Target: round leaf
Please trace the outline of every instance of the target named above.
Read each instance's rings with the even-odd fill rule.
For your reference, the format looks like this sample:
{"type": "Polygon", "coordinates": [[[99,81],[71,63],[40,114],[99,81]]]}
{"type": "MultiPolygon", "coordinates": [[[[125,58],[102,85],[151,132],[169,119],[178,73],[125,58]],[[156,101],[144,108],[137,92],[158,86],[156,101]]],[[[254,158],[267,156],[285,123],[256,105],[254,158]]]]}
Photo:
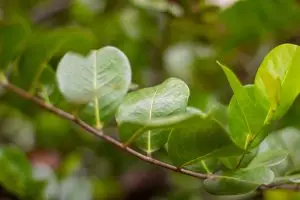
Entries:
{"type": "Polygon", "coordinates": [[[57,71],[57,77],[59,88],[62,93],[67,100],[73,103],[84,104],[92,102],[92,104],[99,103],[100,113],[113,113],[126,94],[131,84],[131,70],[129,61],[125,54],[118,49],[114,47],[107,46],[96,51],[91,51],[87,58],[75,53],[67,53],[60,62],[57,71]]]}

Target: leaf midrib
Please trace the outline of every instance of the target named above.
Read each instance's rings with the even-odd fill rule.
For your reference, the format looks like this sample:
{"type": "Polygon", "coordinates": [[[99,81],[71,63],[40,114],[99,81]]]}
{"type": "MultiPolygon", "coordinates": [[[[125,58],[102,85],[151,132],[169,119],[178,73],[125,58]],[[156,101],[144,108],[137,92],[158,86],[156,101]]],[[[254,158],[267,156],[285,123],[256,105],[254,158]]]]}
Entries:
{"type": "MultiPolygon", "coordinates": [[[[94,59],[92,60],[94,60],[93,64],[94,74],[93,81],[94,93],[96,93],[97,87],[97,65],[96,67],[97,63],[97,56],[95,50],[93,53],[94,57],[93,55],[94,59]]],[[[97,98],[97,95],[94,94],[95,98],[97,98]]]]}
{"type": "MultiPolygon", "coordinates": [[[[149,115],[148,120],[150,121],[152,117],[153,107],[154,101],[155,103],[155,98],[157,94],[158,89],[157,87],[152,98],[150,106],[149,115]]],[[[151,130],[148,130],[148,135],[147,146],[148,150],[147,148],[148,153],[151,153],[152,149],[151,151],[151,130]]]]}

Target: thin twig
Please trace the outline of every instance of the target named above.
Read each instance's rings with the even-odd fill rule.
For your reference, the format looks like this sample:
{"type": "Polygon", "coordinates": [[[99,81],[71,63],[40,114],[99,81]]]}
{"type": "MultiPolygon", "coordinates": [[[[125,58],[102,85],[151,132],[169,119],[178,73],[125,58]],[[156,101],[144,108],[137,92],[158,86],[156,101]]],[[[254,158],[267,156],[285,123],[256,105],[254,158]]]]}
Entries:
{"type": "Polygon", "coordinates": [[[203,174],[184,169],[180,168],[147,156],[140,153],[131,148],[124,145],[124,144],[110,136],[103,134],[102,130],[98,130],[79,119],[73,115],[62,110],[50,104],[45,103],[44,101],[32,95],[24,90],[13,85],[7,82],[1,82],[1,86],[27,100],[31,101],[35,103],[41,107],[47,110],[64,119],[71,121],[79,126],[83,129],[99,138],[100,138],[112,144],[122,150],[146,162],[177,172],[191,176],[201,179],[204,179],[217,177],[217,175],[203,174]]]}
{"type": "MultiPolygon", "coordinates": [[[[140,153],[131,148],[124,145],[124,144],[110,136],[104,134],[102,130],[99,130],[89,125],[75,116],[60,109],[52,105],[45,102],[41,99],[32,95],[24,90],[14,85],[7,82],[2,79],[0,82],[0,85],[4,88],[18,95],[24,99],[28,100],[38,105],[44,109],[66,120],[71,121],[76,124],[84,130],[91,134],[108,142],[122,150],[148,163],[170,170],[187,175],[197,178],[202,179],[206,179],[221,178],[221,176],[214,174],[204,174],[195,172],[185,169],[177,167],[172,165],[147,156],[140,153]]],[[[298,185],[292,184],[272,184],[268,185],[262,185],[256,190],[259,191],[274,189],[299,190],[298,185]]]]}

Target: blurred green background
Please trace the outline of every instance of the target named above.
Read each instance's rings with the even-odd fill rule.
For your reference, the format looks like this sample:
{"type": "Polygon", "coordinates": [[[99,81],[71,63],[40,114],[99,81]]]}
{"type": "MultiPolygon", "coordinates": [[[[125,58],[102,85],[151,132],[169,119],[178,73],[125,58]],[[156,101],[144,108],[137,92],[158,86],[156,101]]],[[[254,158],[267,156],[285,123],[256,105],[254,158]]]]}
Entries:
{"type": "MultiPolygon", "coordinates": [[[[11,82],[35,94],[68,111],[73,111],[57,91],[54,76],[54,72],[61,57],[69,50],[85,54],[92,49],[97,49],[107,45],[113,45],[125,52],[131,63],[134,87],[145,87],[157,84],[169,77],[177,77],[186,81],[191,89],[190,105],[205,110],[216,102],[227,104],[232,96],[232,92],[223,73],[215,61],[219,60],[231,67],[244,84],[251,83],[261,61],[271,48],[283,43],[300,44],[300,0],[295,0],[0,0],[0,70],[5,73],[11,82]]],[[[12,94],[0,90],[0,199],[41,199],[74,200],[107,199],[196,200],[249,199],[281,200],[300,199],[300,193],[282,190],[268,191],[263,194],[253,194],[231,197],[218,197],[207,194],[202,188],[201,181],[147,164],[84,132],[77,127],[12,94]],[[30,183],[26,182],[28,176],[34,177],[30,183]]],[[[298,99],[285,117],[275,127],[283,132],[293,131],[296,143],[295,148],[300,147],[300,103],[298,99]]],[[[118,132],[113,119],[104,129],[105,133],[118,138],[118,132]]],[[[300,153],[291,158],[295,169],[300,168],[300,153]]],[[[162,160],[167,160],[166,152],[162,150],[152,155],[162,160]]],[[[90,125],[94,121],[87,115],[82,116],[90,125]]]]}

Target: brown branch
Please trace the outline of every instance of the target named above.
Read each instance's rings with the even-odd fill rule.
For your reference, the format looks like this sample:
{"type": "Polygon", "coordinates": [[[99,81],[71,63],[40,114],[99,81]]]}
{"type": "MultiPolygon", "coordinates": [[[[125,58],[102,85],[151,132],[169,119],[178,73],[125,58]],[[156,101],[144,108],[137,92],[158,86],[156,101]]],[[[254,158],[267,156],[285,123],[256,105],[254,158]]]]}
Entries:
{"type": "MultiPolygon", "coordinates": [[[[102,139],[108,142],[122,150],[148,163],[170,170],[177,172],[197,178],[202,179],[206,179],[217,178],[220,176],[213,174],[204,174],[195,172],[185,169],[177,167],[172,165],[147,156],[140,153],[131,148],[124,145],[124,144],[110,136],[104,134],[102,130],[99,130],[89,125],[83,121],[79,119],[73,115],[62,110],[50,104],[45,103],[44,101],[37,97],[33,96],[29,93],[22,89],[2,80],[0,84],[2,87],[20,96],[25,99],[30,101],[38,105],[44,109],[55,114],[55,115],[72,122],[76,124],[84,130],[92,134],[97,137],[102,139]]],[[[269,185],[262,185],[256,190],[259,191],[274,189],[278,189],[293,190],[299,191],[300,189],[299,184],[271,184],[269,185]]]]}
{"type": "Polygon", "coordinates": [[[72,115],[50,104],[45,103],[45,102],[37,97],[33,96],[29,93],[24,90],[13,85],[7,82],[1,82],[1,86],[25,99],[33,102],[43,108],[66,120],[74,122],[76,124],[84,130],[92,134],[97,137],[102,139],[112,144],[122,150],[146,162],[177,172],[191,176],[201,179],[204,179],[217,177],[217,175],[196,173],[192,171],[177,167],[142,154],[129,147],[125,146],[124,144],[110,136],[104,134],[102,131],[95,128],[89,125],[83,121],[72,115]]]}

